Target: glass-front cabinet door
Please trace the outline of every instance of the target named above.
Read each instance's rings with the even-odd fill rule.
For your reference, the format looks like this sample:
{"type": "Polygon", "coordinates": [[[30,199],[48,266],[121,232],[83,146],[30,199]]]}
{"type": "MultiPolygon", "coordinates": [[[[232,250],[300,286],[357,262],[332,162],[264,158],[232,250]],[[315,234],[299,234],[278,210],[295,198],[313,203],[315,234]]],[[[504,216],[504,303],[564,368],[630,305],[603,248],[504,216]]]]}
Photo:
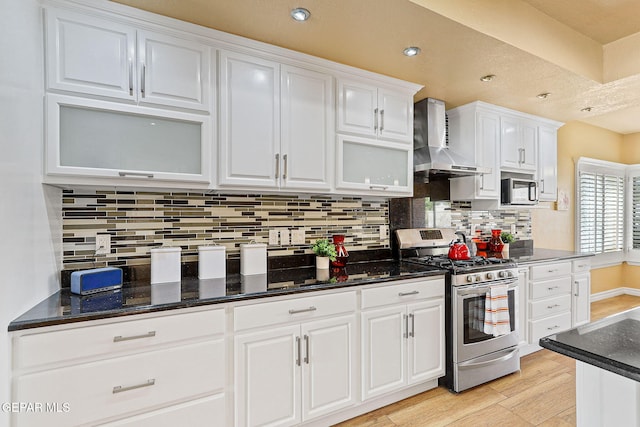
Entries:
{"type": "Polygon", "coordinates": [[[357,190],[361,193],[387,195],[411,195],[413,187],[411,163],[412,148],[402,144],[381,141],[375,142],[370,139],[338,135],[337,178],[337,188],[357,190]]]}
{"type": "Polygon", "coordinates": [[[162,180],[210,183],[209,159],[210,151],[209,116],[171,111],[162,111],[143,107],[118,105],[108,102],[58,95],[47,95],[47,143],[46,176],[76,176],[112,178],[107,184],[116,184],[122,179],[148,181],[162,180]]]}

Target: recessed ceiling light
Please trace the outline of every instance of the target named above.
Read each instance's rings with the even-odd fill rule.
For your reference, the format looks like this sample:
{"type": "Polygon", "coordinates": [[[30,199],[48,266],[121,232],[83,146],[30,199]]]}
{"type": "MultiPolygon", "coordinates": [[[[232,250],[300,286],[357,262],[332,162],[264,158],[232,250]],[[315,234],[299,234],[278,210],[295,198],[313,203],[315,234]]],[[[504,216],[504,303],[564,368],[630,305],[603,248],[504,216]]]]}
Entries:
{"type": "Polygon", "coordinates": [[[583,108],[579,111],[584,112],[588,112],[592,111],[592,107],[586,107],[584,108],[583,108]]]}
{"type": "Polygon", "coordinates": [[[310,16],[310,11],[304,8],[296,8],[291,11],[291,16],[294,20],[302,22],[302,21],[306,21],[310,16]]]}
{"type": "Polygon", "coordinates": [[[411,46],[404,49],[403,52],[404,55],[410,57],[418,55],[421,51],[422,50],[418,47],[411,46]]]}
{"type": "Polygon", "coordinates": [[[546,99],[552,94],[548,93],[541,93],[537,95],[537,98],[542,99],[546,99]]]}
{"type": "Polygon", "coordinates": [[[493,80],[496,76],[492,74],[488,74],[490,75],[486,75],[480,78],[481,81],[485,82],[489,82],[493,80]]]}

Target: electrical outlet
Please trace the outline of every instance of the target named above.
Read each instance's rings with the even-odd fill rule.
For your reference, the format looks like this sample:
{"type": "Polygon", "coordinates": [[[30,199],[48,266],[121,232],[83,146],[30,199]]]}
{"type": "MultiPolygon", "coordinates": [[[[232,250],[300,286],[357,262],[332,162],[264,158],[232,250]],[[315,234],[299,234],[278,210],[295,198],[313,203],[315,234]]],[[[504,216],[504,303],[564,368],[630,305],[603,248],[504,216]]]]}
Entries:
{"type": "Polygon", "coordinates": [[[291,243],[294,245],[301,245],[305,244],[305,230],[303,229],[293,229],[295,230],[291,230],[291,243]]]}
{"type": "Polygon", "coordinates": [[[510,233],[514,235],[515,235],[516,231],[516,224],[511,224],[510,227],[510,233]]]}
{"type": "Polygon", "coordinates": [[[381,225],[379,228],[379,236],[380,240],[386,240],[388,237],[388,226],[386,225],[381,225]]]}
{"type": "Polygon", "coordinates": [[[288,229],[281,229],[280,232],[280,240],[281,246],[286,246],[290,245],[290,234],[288,229]]]}
{"type": "Polygon", "coordinates": [[[279,233],[278,230],[269,230],[269,245],[275,246],[273,245],[278,245],[279,241],[278,242],[279,237],[279,233]]]}
{"type": "Polygon", "coordinates": [[[105,255],[110,253],[111,249],[111,234],[96,234],[96,240],[95,255],[105,255]]]}

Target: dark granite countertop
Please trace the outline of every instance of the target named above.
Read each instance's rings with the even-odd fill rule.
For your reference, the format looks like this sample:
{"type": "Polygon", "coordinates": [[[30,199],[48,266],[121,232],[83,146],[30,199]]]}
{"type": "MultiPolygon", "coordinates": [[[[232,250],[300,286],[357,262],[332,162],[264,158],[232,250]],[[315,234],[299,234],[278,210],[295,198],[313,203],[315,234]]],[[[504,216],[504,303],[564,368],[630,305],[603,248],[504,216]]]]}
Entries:
{"type": "Polygon", "coordinates": [[[541,346],[548,349],[636,381],[640,381],[640,308],[636,308],[557,334],[542,338],[539,342],[541,346]]]}
{"type": "Polygon", "coordinates": [[[562,250],[535,248],[531,251],[525,252],[510,251],[509,256],[512,259],[519,265],[533,264],[534,263],[556,261],[569,260],[577,258],[593,256],[593,254],[562,250]]]}
{"type": "Polygon", "coordinates": [[[306,266],[290,268],[270,269],[266,275],[242,276],[238,274],[227,274],[227,278],[202,280],[186,277],[179,283],[150,284],[148,280],[133,281],[123,284],[122,290],[102,292],[88,296],[73,295],[66,286],[11,322],[8,327],[9,331],[145,313],[258,298],[316,291],[405,279],[424,277],[444,274],[444,270],[399,261],[387,260],[375,260],[377,261],[349,263],[344,269],[329,269],[318,275],[315,267],[306,266]]]}

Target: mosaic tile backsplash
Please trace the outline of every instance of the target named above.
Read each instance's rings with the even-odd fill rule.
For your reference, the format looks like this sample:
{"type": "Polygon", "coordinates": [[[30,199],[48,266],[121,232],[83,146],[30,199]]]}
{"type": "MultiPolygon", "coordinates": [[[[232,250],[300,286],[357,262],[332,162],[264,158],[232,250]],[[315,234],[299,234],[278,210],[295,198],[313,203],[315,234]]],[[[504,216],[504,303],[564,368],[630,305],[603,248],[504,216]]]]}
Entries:
{"type": "Polygon", "coordinates": [[[518,239],[530,239],[532,235],[531,220],[531,213],[530,209],[490,210],[486,211],[476,210],[472,210],[472,206],[471,202],[463,201],[451,201],[451,226],[457,230],[463,230],[468,233],[472,231],[471,227],[481,230],[481,236],[488,238],[491,236],[490,229],[497,228],[507,232],[515,231],[514,235],[518,239]]]}
{"type": "Polygon", "coordinates": [[[340,197],[277,195],[229,195],[198,193],[185,193],[79,190],[75,189],[63,191],[63,269],[77,269],[94,267],[150,264],[150,249],[164,245],[182,247],[182,261],[197,261],[197,246],[215,243],[225,245],[228,258],[239,258],[239,244],[251,242],[268,243],[269,229],[288,230],[303,229],[305,233],[305,245],[268,245],[268,257],[310,253],[310,244],[319,238],[329,238],[333,234],[344,234],[347,250],[356,250],[389,248],[388,227],[388,202],[384,200],[366,200],[356,197],[340,197]],[[95,238],[97,233],[108,233],[111,237],[111,252],[107,255],[95,255],[95,238]],[[385,237],[380,239],[381,225],[385,237]]]}

